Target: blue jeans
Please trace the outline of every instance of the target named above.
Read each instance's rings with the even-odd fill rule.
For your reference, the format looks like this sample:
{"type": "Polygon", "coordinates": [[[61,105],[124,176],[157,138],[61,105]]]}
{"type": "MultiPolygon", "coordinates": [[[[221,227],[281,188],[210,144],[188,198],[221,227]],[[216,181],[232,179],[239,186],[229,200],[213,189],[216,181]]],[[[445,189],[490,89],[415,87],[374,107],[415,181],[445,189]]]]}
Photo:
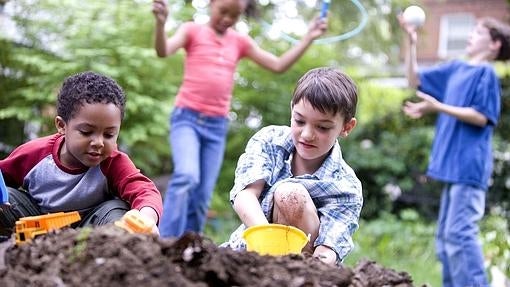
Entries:
{"type": "Polygon", "coordinates": [[[446,186],[442,192],[438,223],[438,228],[436,236],[436,249],[439,260],[442,264],[443,284],[444,287],[472,287],[489,286],[485,273],[483,253],[481,245],[478,239],[479,231],[477,223],[482,218],[484,213],[486,191],[472,186],[460,184],[453,184],[446,186]]]}
{"type": "Polygon", "coordinates": [[[223,160],[228,124],[228,118],[219,116],[215,117],[202,114],[189,109],[175,107],[172,113],[170,121],[170,138],[174,171],[164,198],[163,212],[159,227],[161,237],[178,237],[187,231],[202,232],[205,225],[210,201],[223,160]]]}

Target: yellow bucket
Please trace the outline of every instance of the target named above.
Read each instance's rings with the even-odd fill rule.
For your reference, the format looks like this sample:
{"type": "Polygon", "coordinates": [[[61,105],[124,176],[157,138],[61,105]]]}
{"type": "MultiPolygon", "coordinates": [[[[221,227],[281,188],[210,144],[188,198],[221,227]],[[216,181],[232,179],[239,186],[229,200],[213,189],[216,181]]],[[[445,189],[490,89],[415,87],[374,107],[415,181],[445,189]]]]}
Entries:
{"type": "Polygon", "coordinates": [[[254,251],[262,255],[271,255],[276,256],[292,254],[299,254],[307,243],[309,239],[305,233],[299,229],[292,226],[277,224],[264,224],[250,227],[244,231],[243,236],[246,242],[248,251],[254,251]]]}

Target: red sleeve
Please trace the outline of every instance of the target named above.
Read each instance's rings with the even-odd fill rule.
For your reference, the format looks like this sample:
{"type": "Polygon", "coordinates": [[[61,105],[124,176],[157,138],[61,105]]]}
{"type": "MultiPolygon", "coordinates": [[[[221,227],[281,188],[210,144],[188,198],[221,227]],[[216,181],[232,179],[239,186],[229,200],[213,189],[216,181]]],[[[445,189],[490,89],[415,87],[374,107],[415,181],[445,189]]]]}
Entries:
{"type": "Polygon", "coordinates": [[[162,208],[162,197],[155,185],[151,180],[140,172],[131,160],[126,154],[119,151],[114,151],[110,157],[101,163],[101,169],[107,178],[109,187],[116,192],[117,192],[120,198],[130,203],[132,209],[140,209],[147,206],[153,208],[157,213],[159,218],[161,218],[162,208]]]}
{"type": "Polygon", "coordinates": [[[0,169],[2,172],[6,185],[14,188],[18,188],[22,186],[25,177],[35,165],[48,155],[51,155],[54,148],[59,149],[55,144],[60,142],[61,135],[57,134],[49,136],[40,138],[33,140],[21,145],[14,149],[10,155],[4,159],[0,161],[0,169]]]}

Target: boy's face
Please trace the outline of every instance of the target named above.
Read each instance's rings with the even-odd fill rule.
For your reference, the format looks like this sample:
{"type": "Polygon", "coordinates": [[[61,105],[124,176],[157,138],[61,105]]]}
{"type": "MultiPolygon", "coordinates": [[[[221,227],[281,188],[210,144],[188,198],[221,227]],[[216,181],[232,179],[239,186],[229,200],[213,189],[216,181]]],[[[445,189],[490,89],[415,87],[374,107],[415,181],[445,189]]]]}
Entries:
{"type": "Polygon", "coordinates": [[[300,157],[304,160],[308,160],[322,162],[335,143],[338,137],[346,137],[351,130],[356,126],[356,119],[352,119],[345,124],[343,115],[337,114],[335,115],[323,113],[313,108],[311,104],[306,100],[302,100],[296,103],[292,109],[291,128],[293,141],[296,148],[296,155],[300,157]]]}
{"type": "Polygon", "coordinates": [[[475,56],[482,55],[491,54],[493,49],[497,49],[496,44],[492,39],[490,35],[489,29],[479,22],[471,33],[466,48],[467,55],[471,58],[475,56]]]}
{"type": "Polygon", "coordinates": [[[59,153],[60,160],[65,167],[72,168],[94,167],[111,155],[116,148],[116,142],[119,134],[121,123],[121,112],[119,108],[111,103],[105,104],[97,103],[91,104],[85,103],[79,109],[74,117],[67,122],[57,115],[55,122],[58,132],[65,135],[65,141],[59,153]]]}
{"type": "Polygon", "coordinates": [[[227,29],[233,25],[238,21],[239,17],[244,10],[246,5],[245,1],[241,0],[213,0],[210,7],[211,11],[211,16],[210,24],[213,29],[219,34],[224,34],[227,29]]]}

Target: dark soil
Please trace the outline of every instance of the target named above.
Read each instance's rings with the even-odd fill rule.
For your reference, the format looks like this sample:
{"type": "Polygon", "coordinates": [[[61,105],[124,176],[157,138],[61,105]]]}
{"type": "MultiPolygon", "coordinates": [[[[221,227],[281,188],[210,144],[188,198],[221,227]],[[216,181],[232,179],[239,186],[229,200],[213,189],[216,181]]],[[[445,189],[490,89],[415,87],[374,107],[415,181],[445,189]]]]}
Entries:
{"type": "Polygon", "coordinates": [[[211,241],[191,232],[178,239],[163,239],[153,236],[131,234],[112,225],[93,229],[68,229],[36,238],[33,243],[27,243],[17,247],[12,245],[12,241],[3,244],[5,257],[0,258],[0,286],[109,286],[136,287],[155,286],[203,287],[210,286],[279,286],[290,286],[294,287],[307,286],[377,286],[413,286],[410,276],[406,273],[385,268],[371,261],[361,261],[355,268],[329,266],[307,255],[294,255],[278,257],[262,256],[252,252],[240,252],[218,247],[211,241]]]}

